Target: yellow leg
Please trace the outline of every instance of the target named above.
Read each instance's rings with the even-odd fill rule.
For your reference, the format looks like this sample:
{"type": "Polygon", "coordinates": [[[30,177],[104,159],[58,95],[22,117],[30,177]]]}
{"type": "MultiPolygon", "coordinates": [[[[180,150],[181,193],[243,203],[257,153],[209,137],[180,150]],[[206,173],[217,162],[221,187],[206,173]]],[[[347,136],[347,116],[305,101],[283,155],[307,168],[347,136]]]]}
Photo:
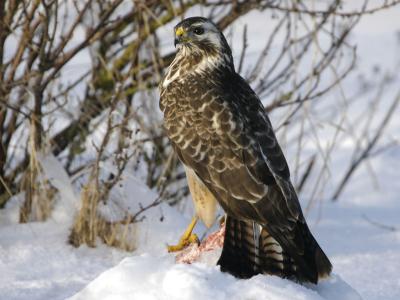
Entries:
{"type": "Polygon", "coordinates": [[[175,252],[180,251],[192,243],[196,243],[199,244],[199,240],[196,234],[193,234],[192,232],[198,220],[198,216],[195,216],[181,237],[177,245],[169,245],[167,246],[168,252],[175,252]]]}

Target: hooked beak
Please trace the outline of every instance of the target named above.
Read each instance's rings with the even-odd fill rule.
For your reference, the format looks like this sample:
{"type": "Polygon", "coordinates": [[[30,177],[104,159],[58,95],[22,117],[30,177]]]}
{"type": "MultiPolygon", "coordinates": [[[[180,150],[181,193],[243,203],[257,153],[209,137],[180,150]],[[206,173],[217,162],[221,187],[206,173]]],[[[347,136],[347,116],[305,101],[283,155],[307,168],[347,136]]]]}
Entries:
{"type": "Polygon", "coordinates": [[[186,33],[183,27],[182,26],[177,28],[176,27],[175,34],[174,45],[176,48],[176,45],[186,41],[187,39],[186,33]]]}

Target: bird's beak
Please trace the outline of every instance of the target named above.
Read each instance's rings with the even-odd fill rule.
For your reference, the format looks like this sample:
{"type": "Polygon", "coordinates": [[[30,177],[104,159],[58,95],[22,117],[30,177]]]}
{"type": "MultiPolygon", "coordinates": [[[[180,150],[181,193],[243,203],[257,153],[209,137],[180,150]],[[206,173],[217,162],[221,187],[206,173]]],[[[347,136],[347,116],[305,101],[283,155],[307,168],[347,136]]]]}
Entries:
{"type": "Polygon", "coordinates": [[[176,48],[176,45],[187,41],[187,36],[186,32],[182,26],[177,28],[176,27],[175,33],[175,37],[174,44],[176,48]]]}

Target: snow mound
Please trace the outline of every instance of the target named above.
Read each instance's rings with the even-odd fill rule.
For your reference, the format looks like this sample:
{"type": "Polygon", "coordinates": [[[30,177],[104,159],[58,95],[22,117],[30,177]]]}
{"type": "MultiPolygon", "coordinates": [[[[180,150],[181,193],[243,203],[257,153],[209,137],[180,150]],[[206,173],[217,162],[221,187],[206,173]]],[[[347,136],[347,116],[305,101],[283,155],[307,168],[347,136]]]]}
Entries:
{"type": "Polygon", "coordinates": [[[196,300],[211,299],[215,300],[232,299],[303,300],[319,300],[323,299],[360,300],[360,295],[336,275],[316,286],[312,285],[304,286],[273,276],[267,276],[259,275],[247,280],[239,280],[228,274],[220,272],[219,267],[201,263],[189,264],[175,264],[173,256],[158,257],[144,254],[143,255],[126,258],[116,266],[104,272],[81,291],[68,300],[114,300],[137,299],[149,300],[164,299],[186,299],[196,300]]]}

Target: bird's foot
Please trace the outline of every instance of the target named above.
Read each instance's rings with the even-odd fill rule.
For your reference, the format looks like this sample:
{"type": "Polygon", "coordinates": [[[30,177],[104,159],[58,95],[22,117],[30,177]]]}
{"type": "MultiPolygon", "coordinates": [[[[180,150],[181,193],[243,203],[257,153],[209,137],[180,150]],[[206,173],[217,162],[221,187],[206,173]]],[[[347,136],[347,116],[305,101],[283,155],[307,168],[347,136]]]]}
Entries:
{"type": "Polygon", "coordinates": [[[168,252],[177,252],[182,250],[192,244],[196,244],[199,245],[200,243],[198,236],[195,234],[192,233],[188,236],[184,234],[180,239],[177,245],[169,245],[167,246],[168,252]]]}
{"type": "Polygon", "coordinates": [[[199,239],[196,234],[192,233],[193,229],[197,222],[198,218],[194,217],[182,236],[179,241],[177,245],[169,245],[167,246],[168,252],[177,252],[182,250],[192,244],[196,244],[199,245],[200,243],[199,239]]]}

